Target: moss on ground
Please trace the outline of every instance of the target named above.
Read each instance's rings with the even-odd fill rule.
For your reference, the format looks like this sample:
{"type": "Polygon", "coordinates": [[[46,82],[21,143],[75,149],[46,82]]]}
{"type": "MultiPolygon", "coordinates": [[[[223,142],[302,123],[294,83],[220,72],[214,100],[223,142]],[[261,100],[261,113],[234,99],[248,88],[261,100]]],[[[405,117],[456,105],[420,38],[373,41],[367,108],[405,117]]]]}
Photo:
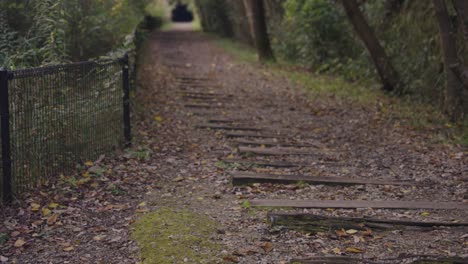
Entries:
{"type": "Polygon", "coordinates": [[[168,208],[163,208],[143,216],[134,223],[132,236],[138,243],[140,248],[142,263],[149,264],[184,263],[217,263],[217,256],[220,246],[211,240],[216,232],[215,222],[203,215],[193,213],[186,210],[176,210],[168,208]]]}

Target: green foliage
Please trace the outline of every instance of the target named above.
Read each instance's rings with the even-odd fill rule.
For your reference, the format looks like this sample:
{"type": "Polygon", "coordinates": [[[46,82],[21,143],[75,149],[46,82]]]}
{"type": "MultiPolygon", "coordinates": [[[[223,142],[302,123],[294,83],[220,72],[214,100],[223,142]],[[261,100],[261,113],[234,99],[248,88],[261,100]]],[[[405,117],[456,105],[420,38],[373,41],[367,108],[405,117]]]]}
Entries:
{"type": "MultiPolygon", "coordinates": [[[[98,1],[84,0],[39,0],[35,1],[23,0],[3,0],[0,4],[0,65],[8,67],[12,69],[60,63],[70,61],[80,61],[95,58],[129,45],[130,37],[148,10],[147,7],[160,0],[102,0],[98,1]]],[[[151,20],[149,26],[158,27],[160,22],[156,20],[151,20]]]]}
{"type": "Polygon", "coordinates": [[[219,35],[227,37],[232,36],[232,25],[229,19],[229,4],[227,0],[195,0],[196,5],[202,18],[202,26],[205,31],[219,34],[219,35]]]}
{"type": "MultiPolygon", "coordinates": [[[[312,69],[316,72],[324,72],[339,75],[348,80],[361,80],[368,79],[375,80],[376,76],[374,67],[362,42],[358,39],[338,2],[326,0],[286,0],[283,6],[285,13],[281,22],[270,21],[270,29],[274,51],[278,57],[291,63],[297,63],[312,69]]],[[[369,23],[376,33],[379,40],[390,57],[402,80],[403,86],[399,93],[412,95],[413,100],[440,104],[443,97],[442,92],[444,84],[444,79],[437,23],[432,6],[420,1],[405,1],[400,8],[390,8],[386,1],[365,1],[361,7],[369,23]]],[[[467,60],[466,43],[459,41],[464,54],[459,54],[462,59],[467,60]]],[[[452,16],[456,17],[451,7],[452,16]]]]}
{"type": "Polygon", "coordinates": [[[344,74],[347,79],[355,80],[368,70],[368,61],[366,56],[363,57],[363,50],[357,43],[353,35],[346,17],[340,8],[335,2],[327,0],[286,0],[283,7],[285,12],[282,22],[278,22],[270,21],[273,48],[278,57],[286,61],[297,63],[310,68],[314,69],[319,72],[329,71],[344,74]]]}

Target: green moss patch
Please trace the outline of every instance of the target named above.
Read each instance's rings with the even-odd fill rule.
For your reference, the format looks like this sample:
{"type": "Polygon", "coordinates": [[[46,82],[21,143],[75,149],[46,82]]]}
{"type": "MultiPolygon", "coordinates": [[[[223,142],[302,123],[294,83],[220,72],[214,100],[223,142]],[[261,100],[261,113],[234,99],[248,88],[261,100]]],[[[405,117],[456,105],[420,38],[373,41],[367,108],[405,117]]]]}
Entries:
{"type": "Polygon", "coordinates": [[[215,233],[215,222],[203,215],[192,213],[186,210],[179,211],[168,208],[163,208],[145,215],[138,219],[134,224],[132,237],[137,241],[140,247],[142,263],[149,264],[182,263],[217,263],[216,256],[219,250],[219,246],[211,240],[215,233]]]}

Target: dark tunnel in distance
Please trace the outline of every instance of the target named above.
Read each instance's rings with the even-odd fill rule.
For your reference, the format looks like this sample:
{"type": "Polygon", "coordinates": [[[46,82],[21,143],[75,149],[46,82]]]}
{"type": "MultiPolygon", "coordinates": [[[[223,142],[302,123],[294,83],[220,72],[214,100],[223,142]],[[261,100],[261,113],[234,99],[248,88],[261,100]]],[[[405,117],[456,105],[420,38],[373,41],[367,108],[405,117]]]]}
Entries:
{"type": "Polygon", "coordinates": [[[194,18],[193,14],[194,13],[189,10],[187,5],[179,2],[174,8],[172,11],[172,21],[175,22],[192,22],[194,18]]]}

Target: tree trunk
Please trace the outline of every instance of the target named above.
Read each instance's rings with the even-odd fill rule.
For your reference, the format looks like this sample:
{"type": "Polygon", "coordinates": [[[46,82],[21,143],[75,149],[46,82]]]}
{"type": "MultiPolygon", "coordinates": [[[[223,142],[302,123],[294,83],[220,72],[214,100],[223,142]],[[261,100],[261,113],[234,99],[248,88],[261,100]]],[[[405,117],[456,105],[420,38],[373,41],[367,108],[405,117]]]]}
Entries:
{"type": "Polygon", "coordinates": [[[260,61],[274,60],[274,56],[272,51],[270,42],[268,37],[267,30],[265,11],[263,0],[244,0],[244,4],[246,8],[247,14],[250,24],[252,36],[254,40],[257,50],[260,61]]]}
{"type": "Polygon", "coordinates": [[[445,97],[444,104],[444,109],[451,119],[454,121],[462,117],[462,100],[461,102],[463,85],[457,75],[455,69],[459,68],[459,63],[457,55],[457,48],[454,28],[444,0],[433,0],[433,4],[435,8],[436,15],[438,22],[444,61],[444,65],[446,77],[446,85],[444,93],[445,97]]]}
{"type": "Polygon", "coordinates": [[[468,1],[464,0],[453,0],[453,3],[457,11],[457,15],[461,24],[461,26],[463,30],[464,39],[467,40],[468,40],[468,1]]]}
{"type": "Polygon", "coordinates": [[[205,12],[204,7],[200,2],[200,0],[194,0],[195,6],[198,12],[198,14],[200,21],[201,26],[203,31],[207,32],[209,31],[207,17],[205,12]]]}
{"type": "Polygon", "coordinates": [[[382,82],[384,90],[389,91],[395,90],[399,84],[399,79],[398,75],[390,61],[371,28],[368,24],[356,1],[357,0],[341,0],[346,13],[356,32],[363,42],[368,50],[377,70],[382,82]]]}

